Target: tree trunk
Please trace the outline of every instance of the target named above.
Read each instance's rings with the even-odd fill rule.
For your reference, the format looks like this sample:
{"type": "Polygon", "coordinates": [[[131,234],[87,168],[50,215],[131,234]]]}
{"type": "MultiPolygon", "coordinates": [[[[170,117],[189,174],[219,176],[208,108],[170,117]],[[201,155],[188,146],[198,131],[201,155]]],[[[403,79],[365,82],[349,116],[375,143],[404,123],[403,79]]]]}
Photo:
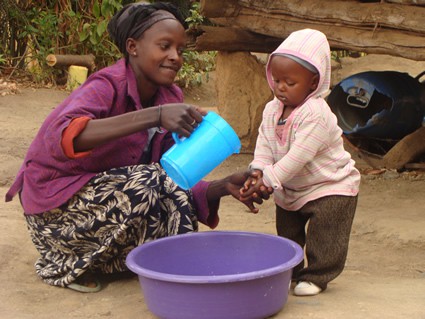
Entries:
{"type": "Polygon", "coordinates": [[[205,26],[199,26],[196,30],[192,30],[189,34],[191,43],[188,47],[192,47],[198,51],[224,51],[229,52],[240,51],[269,53],[275,50],[282,41],[280,38],[268,37],[238,28],[205,26]]]}
{"type": "Polygon", "coordinates": [[[385,167],[390,168],[401,169],[408,163],[417,159],[420,155],[425,153],[425,127],[422,127],[414,132],[406,136],[401,140],[397,144],[391,148],[383,158],[385,167]]]}
{"type": "Polygon", "coordinates": [[[51,54],[46,57],[47,64],[50,66],[59,68],[68,67],[72,65],[81,66],[87,67],[89,70],[93,70],[95,67],[95,59],[94,55],[91,54],[87,55],[57,55],[51,54]]]}
{"type": "Polygon", "coordinates": [[[425,1],[423,0],[385,0],[386,2],[393,3],[403,4],[408,5],[425,6],[425,1]]]}
{"type": "MultiPolygon", "coordinates": [[[[299,1],[277,0],[201,0],[201,11],[207,18],[233,17],[251,15],[276,19],[280,19],[282,25],[286,22],[286,17],[292,17],[304,20],[309,20],[336,25],[350,25],[354,26],[375,28],[377,24],[381,27],[389,28],[397,30],[402,30],[411,31],[419,33],[425,33],[425,26],[424,22],[425,8],[416,6],[410,6],[398,4],[378,3],[362,3],[356,0],[307,0],[299,1]]],[[[266,30],[268,35],[271,30],[266,30]]],[[[274,26],[279,27],[278,23],[274,26]]]]}
{"type": "MultiPolygon", "coordinates": [[[[213,22],[224,27],[244,30],[251,33],[253,42],[251,46],[258,47],[268,42],[273,43],[277,38],[281,41],[294,31],[306,28],[311,28],[319,30],[325,33],[332,48],[379,54],[387,54],[415,60],[425,60],[425,44],[423,40],[425,35],[425,7],[378,3],[363,3],[348,0],[344,1],[330,0],[319,1],[313,0],[296,1],[278,0],[203,0],[201,8],[203,14],[213,22]]],[[[210,28],[196,47],[205,50],[225,50],[230,47],[235,51],[249,51],[244,44],[243,34],[239,32],[243,41],[236,43],[230,43],[235,40],[224,34],[219,46],[212,42],[205,39],[210,36],[218,37],[210,28]]]]}

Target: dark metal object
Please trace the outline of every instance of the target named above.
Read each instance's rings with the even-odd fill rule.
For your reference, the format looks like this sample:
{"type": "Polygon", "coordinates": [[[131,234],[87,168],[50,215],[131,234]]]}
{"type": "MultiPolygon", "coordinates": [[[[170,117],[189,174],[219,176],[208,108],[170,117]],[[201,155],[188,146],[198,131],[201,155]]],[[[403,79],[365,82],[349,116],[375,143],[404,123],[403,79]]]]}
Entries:
{"type": "Polygon", "coordinates": [[[338,119],[338,125],[342,128],[347,139],[361,149],[376,154],[383,155],[402,138],[420,128],[424,120],[425,112],[425,85],[418,80],[425,72],[421,72],[415,79],[406,73],[394,71],[372,71],[355,74],[343,80],[334,87],[327,99],[328,103],[338,119]]]}

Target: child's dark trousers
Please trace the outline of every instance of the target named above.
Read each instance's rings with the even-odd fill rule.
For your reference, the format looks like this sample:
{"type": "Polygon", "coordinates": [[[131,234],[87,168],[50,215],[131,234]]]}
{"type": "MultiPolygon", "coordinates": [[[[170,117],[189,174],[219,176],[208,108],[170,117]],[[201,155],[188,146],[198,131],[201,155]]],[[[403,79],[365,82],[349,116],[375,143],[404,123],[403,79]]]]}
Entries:
{"type": "Polygon", "coordinates": [[[343,271],[347,255],[351,229],[357,204],[357,196],[349,196],[331,195],[309,202],[297,211],[288,211],[276,205],[276,226],[278,235],[293,240],[305,249],[306,259],[294,268],[293,276],[293,280],[297,281],[309,281],[317,285],[323,290],[327,289],[327,284],[336,277],[343,271]]]}

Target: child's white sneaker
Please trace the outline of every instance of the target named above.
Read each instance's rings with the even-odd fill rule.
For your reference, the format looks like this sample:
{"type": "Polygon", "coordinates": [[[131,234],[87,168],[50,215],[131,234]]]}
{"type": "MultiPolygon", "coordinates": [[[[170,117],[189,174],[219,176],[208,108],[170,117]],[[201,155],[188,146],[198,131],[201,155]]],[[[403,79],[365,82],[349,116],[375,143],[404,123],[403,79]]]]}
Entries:
{"type": "Polygon", "coordinates": [[[313,283],[305,281],[301,281],[300,280],[294,289],[294,295],[299,296],[311,296],[319,294],[322,290],[322,289],[313,283]]]}

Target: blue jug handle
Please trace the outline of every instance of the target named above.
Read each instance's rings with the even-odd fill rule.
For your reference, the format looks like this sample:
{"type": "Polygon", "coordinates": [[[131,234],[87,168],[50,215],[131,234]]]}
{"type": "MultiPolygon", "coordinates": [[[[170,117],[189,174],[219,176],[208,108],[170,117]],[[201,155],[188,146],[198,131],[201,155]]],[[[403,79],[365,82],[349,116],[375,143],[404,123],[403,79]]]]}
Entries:
{"type": "Polygon", "coordinates": [[[172,136],[176,144],[177,144],[181,143],[182,139],[181,140],[176,132],[172,132],[172,136]]]}

